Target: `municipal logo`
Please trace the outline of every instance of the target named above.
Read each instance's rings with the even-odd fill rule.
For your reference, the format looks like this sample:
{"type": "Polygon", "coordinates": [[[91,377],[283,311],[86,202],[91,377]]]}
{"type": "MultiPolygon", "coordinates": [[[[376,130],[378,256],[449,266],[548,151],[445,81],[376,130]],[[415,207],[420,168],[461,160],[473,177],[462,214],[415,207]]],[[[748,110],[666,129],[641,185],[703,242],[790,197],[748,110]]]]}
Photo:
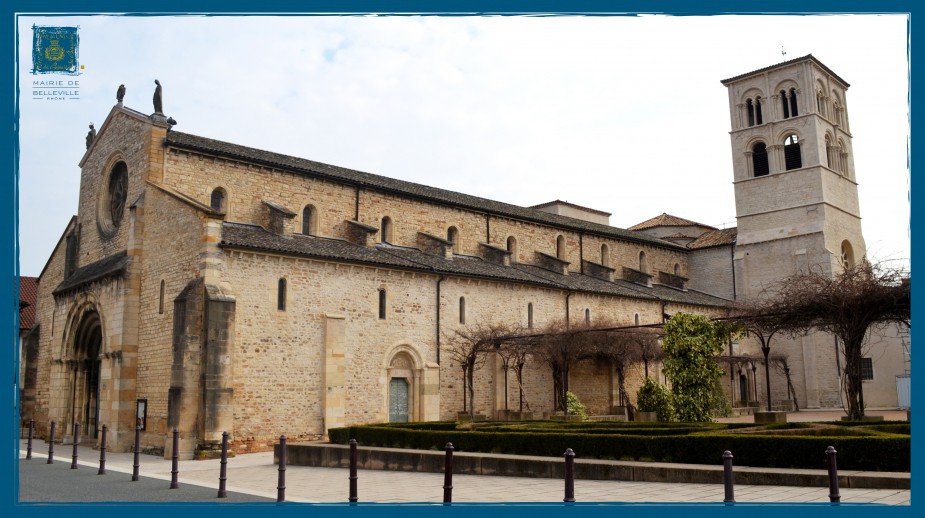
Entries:
{"type": "Polygon", "coordinates": [[[33,41],[33,74],[45,74],[50,73],[72,75],[79,75],[78,55],[79,39],[77,27],[61,27],[39,26],[33,25],[34,36],[33,41]]]}

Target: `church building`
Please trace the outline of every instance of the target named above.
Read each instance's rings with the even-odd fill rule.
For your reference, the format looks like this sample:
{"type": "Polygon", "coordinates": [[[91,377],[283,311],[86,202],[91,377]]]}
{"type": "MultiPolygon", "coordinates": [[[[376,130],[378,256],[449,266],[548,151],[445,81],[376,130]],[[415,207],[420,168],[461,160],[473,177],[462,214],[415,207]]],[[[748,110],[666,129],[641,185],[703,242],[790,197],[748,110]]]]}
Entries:
{"type": "MultiPolygon", "coordinates": [[[[718,229],[664,213],[627,229],[610,226],[608,213],[560,201],[523,207],[180,132],[159,105],[150,115],[116,103],[82,156],[78,214],[71,219],[39,279],[34,355],[28,357],[23,413],[45,434],[52,419],[66,435],[78,421],[83,442],[96,442],[105,423],[111,451],[129,451],[139,425],[143,450],[170,453],[170,431],[179,429],[182,459],[216,447],[227,430],[236,452],[266,450],[284,433],[290,441],[318,438],[335,426],[394,420],[452,420],[463,407],[462,371],[447,354],[447,338],[454,330],[479,323],[508,322],[530,329],[554,322],[592,323],[597,319],[629,326],[658,324],[678,311],[724,316],[735,301],[759,297],[766,284],[810,267],[832,272],[863,258],[864,250],[845,93],[849,85],[811,55],[724,80],[728,91],[738,228],[718,229]]],[[[791,361],[796,396],[802,408],[839,407],[839,359],[832,335],[817,334],[778,342],[791,361]]],[[[571,368],[569,386],[594,414],[610,414],[619,398],[614,366],[591,360],[571,368]]],[[[873,406],[896,406],[894,376],[907,368],[901,349],[887,339],[876,352],[868,398],[873,406]]],[[[478,370],[475,412],[493,417],[517,401],[516,391],[505,391],[502,363],[493,357],[478,370]]],[[[523,388],[535,415],[555,410],[550,367],[535,359],[528,365],[523,388]]],[[[757,400],[755,371],[738,365],[727,388],[733,400],[757,400]]],[[[755,354],[755,346],[747,337],[733,346],[733,355],[755,354]]],[[[774,400],[789,400],[785,384],[775,378],[774,400]]]]}

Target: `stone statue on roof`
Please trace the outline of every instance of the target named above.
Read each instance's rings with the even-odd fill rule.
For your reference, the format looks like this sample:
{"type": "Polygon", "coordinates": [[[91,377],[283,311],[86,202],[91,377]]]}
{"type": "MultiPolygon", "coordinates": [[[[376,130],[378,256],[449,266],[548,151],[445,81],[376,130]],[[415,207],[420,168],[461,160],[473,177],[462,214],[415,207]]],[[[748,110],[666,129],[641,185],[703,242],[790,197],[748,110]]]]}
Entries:
{"type": "Polygon", "coordinates": [[[89,149],[94,141],[96,137],[96,131],[92,122],[89,125],[89,130],[86,137],[86,148],[89,149]]]}
{"type": "Polygon", "coordinates": [[[154,93],[153,100],[155,114],[163,115],[162,94],[162,87],[159,80],[155,79],[156,88],[154,93]]]}

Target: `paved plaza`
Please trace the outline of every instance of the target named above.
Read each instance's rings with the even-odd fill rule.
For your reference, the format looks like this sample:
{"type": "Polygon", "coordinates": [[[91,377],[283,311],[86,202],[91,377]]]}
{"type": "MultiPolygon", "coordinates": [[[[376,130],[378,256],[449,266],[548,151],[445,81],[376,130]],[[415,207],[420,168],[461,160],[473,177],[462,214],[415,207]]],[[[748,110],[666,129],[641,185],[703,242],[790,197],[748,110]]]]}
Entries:
{"type": "MultiPolygon", "coordinates": [[[[276,501],[279,472],[271,452],[244,454],[229,459],[227,469],[228,500],[217,500],[220,460],[192,460],[178,462],[179,489],[169,490],[172,462],[159,457],[141,454],[140,471],[143,481],[130,482],[133,460],[132,453],[107,453],[106,475],[97,475],[100,451],[84,446],[78,446],[78,470],[70,470],[72,445],[55,445],[55,464],[46,464],[47,443],[38,439],[33,444],[33,459],[25,461],[26,441],[22,439],[20,457],[20,502],[106,501],[189,502],[241,502],[276,501]]],[[[575,498],[579,502],[662,503],[718,503],[723,501],[725,488],[720,484],[694,484],[575,480],[575,498]]],[[[453,480],[453,501],[462,503],[497,502],[561,502],[564,495],[564,481],[556,479],[454,475],[453,480]]],[[[431,473],[360,470],[358,474],[358,494],[361,502],[394,503],[442,502],[444,475],[431,473]]],[[[348,494],[348,469],[287,466],[285,497],[288,502],[326,503],[346,502],[348,494]]],[[[827,503],[828,487],[757,486],[736,485],[735,500],[740,503],[827,503]]],[[[886,490],[841,488],[841,502],[895,505],[910,505],[911,490],[886,490]]]]}

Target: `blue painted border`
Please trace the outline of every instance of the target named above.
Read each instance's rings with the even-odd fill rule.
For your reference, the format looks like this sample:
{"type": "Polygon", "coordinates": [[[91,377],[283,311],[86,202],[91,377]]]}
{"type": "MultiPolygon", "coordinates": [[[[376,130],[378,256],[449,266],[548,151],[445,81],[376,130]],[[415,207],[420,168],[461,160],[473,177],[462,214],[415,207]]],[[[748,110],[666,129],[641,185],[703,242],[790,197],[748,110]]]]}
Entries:
{"type": "MultiPolygon", "coordinates": [[[[129,3],[124,1],[92,0],[79,3],[60,0],[33,1],[11,0],[0,7],[6,18],[0,36],[6,47],[2,64],[7,71],[15,67],[16,13],[83,14],[101,13],[162,14],[211,13],[221,15],[251,14],[256,6],[263,12],[286,13],[428,13],[449,15],[470,14],[561,14],[616,15],[631,13],[662,13],[680,15],[747,14],[890,13],[914,13],[913,2],[889,0],[877,2],[866,0],[812,0],[790,5],[781,2],[728,0],[711,0],[707,3],[675,0],[663,1],[642,0],[615,2],[593,1],[539,1],[427,2],[402,0],[383,2],[357,1],[324,1],[302,2],[298,8],[283,0],[243,1],[237,0],[145,1],[129,3]]],[[[755,516],[777,516],[781,514],[844,515],[911,516],[912,507],[899,507],[791,505],[757,506],[740,504],[730,507],[718,505],[621,505],[617,507],[587,504],[571,505],[457,505],[447,508],[440,506],[360,506],[350,509],[333,505],[305,507],[300,505],[262,506],[240,505],[230,506],[177,504],[170,506],[170,513],[198,513],[218,511],[224,515],[249,516],[255,511],[294,515],[338,515],[347,512],[372,516],[435,513],[456,516],[527,511],[536,516],[562,516],[574,514],[653,514],[674,515],[679,513],[712,516],[719,512],[755,516]]],[[[19,115],[17,103],[19,77],[17,71],[12,82],[4,81],[0,89],[0,118],[12,131],[2,142],[3,156],[8,157],[8,188],[0,190],[0,208],[6,216],[4,224],[0,224],[0,242],[7,243],[7,253],[0,253],[0,268],[12,282],[0,283],[5,299],[13,303],[13,319],[3,319],[0,329],[14,344],[18,328],[18,170],[17,124],[19,115]]],[[[163,514],[163,505],[136,505],[124,510],[101,505],[18,505],[17,450],[6,453],[11,462],[0,476],[5,507],[18,515],[87,514],[128,512],[134,515],[163,514]]],[[[17,444],[18,410],[15,401],[3,419],[4,428],[12,437],[4,444],[17,444]]],[[[911,95],[918,88],[913,74],[909,96],[912,127],[910,157],[919,140],[915,132],[922,117],[911,111],[911,95]]],[[[8,349],[11,369],[16,377],[18,357],[15,346],[8,349]]],[[[913,472],[918,472],[922,464],[913,438],[913,472]]],[[[915,46],[909,17],[910,69],[915,46]]],[[[917,256],[918,246],[913,240],[911,261],[917,256]]],[[[920,211],[913,205],[911,215],[914,223],[920,211]]],[[[918,400],[917,394],[916,385],[913,389],[913,399],[918,400]]]]}

